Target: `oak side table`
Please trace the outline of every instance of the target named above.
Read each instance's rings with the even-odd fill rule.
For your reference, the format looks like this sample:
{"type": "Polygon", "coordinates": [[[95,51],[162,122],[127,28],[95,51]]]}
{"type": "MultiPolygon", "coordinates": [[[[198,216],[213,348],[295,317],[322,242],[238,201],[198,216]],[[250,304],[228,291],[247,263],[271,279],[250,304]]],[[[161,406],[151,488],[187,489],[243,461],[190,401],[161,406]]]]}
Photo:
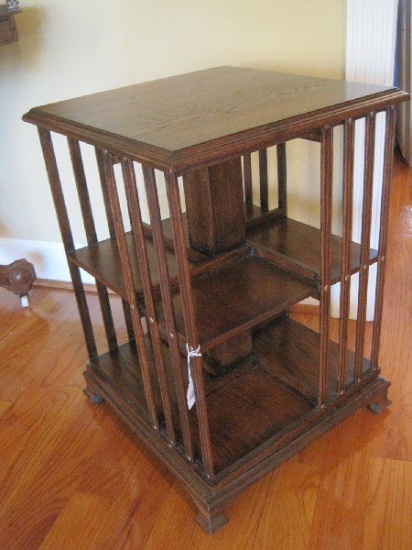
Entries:
{"type": "Polygon", "coordinates": [[[210,533],[225,523],[224,507],[242,490],[363,406],[378,412],[388,405],[388,382],[379,376],[379,348],[396,105],[409,97],[398,89],[231,67],[220,67],[114,90],[32,109],[23,119],[37,125],[90,359],[85,371],[86,393],[93,402],[107,401],[153,453],[177,476],[194,502],[199,524],[210,533]],[[313,190],[313,201],[320,201],[319,229],[288,216],[288,203],[297,198],[287,192],[287,143],[297,139],[314,141],[320,168],[319,191],[313,190]],[[60,173],[52,139],[54,133],[66,135],[84,226],[86,247],[75,248],[62,187],[66,173],[60,173]],[[106,348],[98,352],[79,268],[95,276],[107,339],[106,348]],[[364,164],[361,243],[352,242],[355,143],[360,139],[364,144],[364,164]],[[95,148],[95,167],[107,221],[105,238],[95,221],[89,175],[92,168],[83,161],[86,148],[95,148]],[[288,309],[309,296],[319,300],[319,331],[312,330],[289,318],[288,309]],[[365,343],[366,312],[369,271],[375,263],[377,267],[374,326],[370,349],[365,343]],[[122,297],[129,342],[119,345],[111,310],[108,288],[122,297]],[[376,118],[384,119],[385,134],[383,178],[373,183],[376,118]],[[332,234],[333,172],[343,165],[340,230],[332,234]],[[377,185],[382,185],[379,248],[370,248],[372,197],[377,185]],[[359,276],[355,343],[348,336],[351,280],[359,276]],[[331,288],[340,284],[339,338],[332,339],[330,317],[331,288]],[[334,145],[342,144],[339,160],[334,145]],[[147,331],[142,330],[142,317],[147,320],[147,331]]]}

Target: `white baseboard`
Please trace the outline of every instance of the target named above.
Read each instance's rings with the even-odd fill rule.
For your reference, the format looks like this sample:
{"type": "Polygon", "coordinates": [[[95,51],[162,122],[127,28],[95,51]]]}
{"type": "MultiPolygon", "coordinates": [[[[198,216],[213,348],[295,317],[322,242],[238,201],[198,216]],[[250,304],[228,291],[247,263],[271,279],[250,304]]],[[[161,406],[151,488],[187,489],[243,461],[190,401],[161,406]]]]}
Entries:
{"type": "MultiPolygon", "coordinates": [[[[46,279],[67,282],[71,280],[64,250],[63,243],[58,243],[20,239],[0,238],[0,264],[7,265],[20,258],[24,258],[33,264],[35,268],[38,279],[46,279]]],[[[82,279],[84,283],[95,283],[94,279],[88,274],[82,271],[82,279]]]]}

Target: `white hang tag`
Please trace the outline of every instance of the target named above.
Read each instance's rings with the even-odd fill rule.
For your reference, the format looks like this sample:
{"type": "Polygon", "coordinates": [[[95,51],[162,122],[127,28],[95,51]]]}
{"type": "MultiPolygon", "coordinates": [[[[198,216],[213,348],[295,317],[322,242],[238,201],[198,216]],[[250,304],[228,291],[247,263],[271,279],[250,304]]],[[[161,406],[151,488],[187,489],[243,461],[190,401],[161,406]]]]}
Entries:
{"type": "Polygon", "coordinates": [[[202,355],[200,352],[200,346],[195,350],[189,348],[188,344],[186,344],[187,355],[188,377],[187,401],[188,408],[191,409],[195,403],[196,399],[195,395],[194,386],[191,370],[191,357],[201,357],[202,355]]]}

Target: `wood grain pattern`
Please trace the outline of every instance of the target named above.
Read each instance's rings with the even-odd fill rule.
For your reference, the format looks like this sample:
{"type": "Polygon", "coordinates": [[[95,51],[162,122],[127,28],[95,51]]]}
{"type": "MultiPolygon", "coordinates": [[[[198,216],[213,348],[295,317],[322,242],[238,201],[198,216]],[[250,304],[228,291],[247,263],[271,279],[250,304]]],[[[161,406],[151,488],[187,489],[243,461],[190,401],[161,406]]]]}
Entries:
{"type": "Polygon", "coordinates": [[[194,168],[194,164],[205,166],[219,159],[279,142],[279,136],[274,137],[274,132],[282,131],[288,139],[319,128],[328,123],[339,122],[362,111],[380,109],[390,103],[395,104],[405,100],[406,94],[394,88],[275,73],[268,71],[228,67],[220,67],[122,88],[118,90],[91,95],[33,109],[23,119],[51,130],[63,131],[66,136],[75,135],[81,140],[116,153],[129,155],[142,162],[161,169],[172,167],[176,172],[194,168]],[[299,127],[295,126],[299,117],[299,127]]]}
{"type": "MultiPolygon", "coordinates": [[[[130,549],[246,549],[363,550],[410,549],[412,537],[412,435],[409,411],[412,405],[411,345],[412,319],[412,170],[396,160],[390,215],[390,225],[380,361],[383,375],[391,380],[390,396],[393,404],[382,416],[360,411],[249,488],[228,507],[229,524],[210,537],[195,522],[190,504],[173,478],[156,459],[139,445],[133,433],[119,421],[106,405],[95,407],[81,394],[84,383],[79,366],[88,361],[73,292],[35,287],[32,292],[30,310],[23,310],[15,296],[0,288],[0,547],[13,550],[49,548],[130,549]]],[[[126,339],[121,300],[114,300],[113,315],[119,338],[126,339]]],[[[101,323],[95,330],[98,347],[105,341],[104,329],[101,323]]],[[[87,294],[92,312],[99,311],[96,295],[87,294]]],[[[317,323],[314,316],[300,316],[300,321],[317,323]]],[[[348,326],[348,339],[354,339],[354,326],[348,326]]],[[[338,326],[332,323],[332,334],[338,334],[338,326]]]]}

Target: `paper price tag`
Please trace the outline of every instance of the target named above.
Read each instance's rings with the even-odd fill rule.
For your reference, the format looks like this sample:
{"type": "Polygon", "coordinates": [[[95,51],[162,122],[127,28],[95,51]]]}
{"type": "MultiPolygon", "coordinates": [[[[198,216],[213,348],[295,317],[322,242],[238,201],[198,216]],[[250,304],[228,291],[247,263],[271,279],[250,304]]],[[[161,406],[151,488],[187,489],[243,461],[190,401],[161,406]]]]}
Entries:
{"type": "Polygon", "coordinates": [[[188,344],[186,344],[187,356],[188,378],[187,401],[188,408],[191,409],[195,403],[196,399],[195,395],[194,386],[191,370],[191,357],[201,357],[200,348],[199,345],[196,349],[190,348],[188,344]]]}
{"type": "Polygon", "coordinates": [[[196,399],[195,398],[194,387],[193,380],[191,374],[191,370],[189,366],[188,373],[188,378],[189,382],[187,392],[187,403],[189,410],[192,408],[195,403],[196,399]]]}

